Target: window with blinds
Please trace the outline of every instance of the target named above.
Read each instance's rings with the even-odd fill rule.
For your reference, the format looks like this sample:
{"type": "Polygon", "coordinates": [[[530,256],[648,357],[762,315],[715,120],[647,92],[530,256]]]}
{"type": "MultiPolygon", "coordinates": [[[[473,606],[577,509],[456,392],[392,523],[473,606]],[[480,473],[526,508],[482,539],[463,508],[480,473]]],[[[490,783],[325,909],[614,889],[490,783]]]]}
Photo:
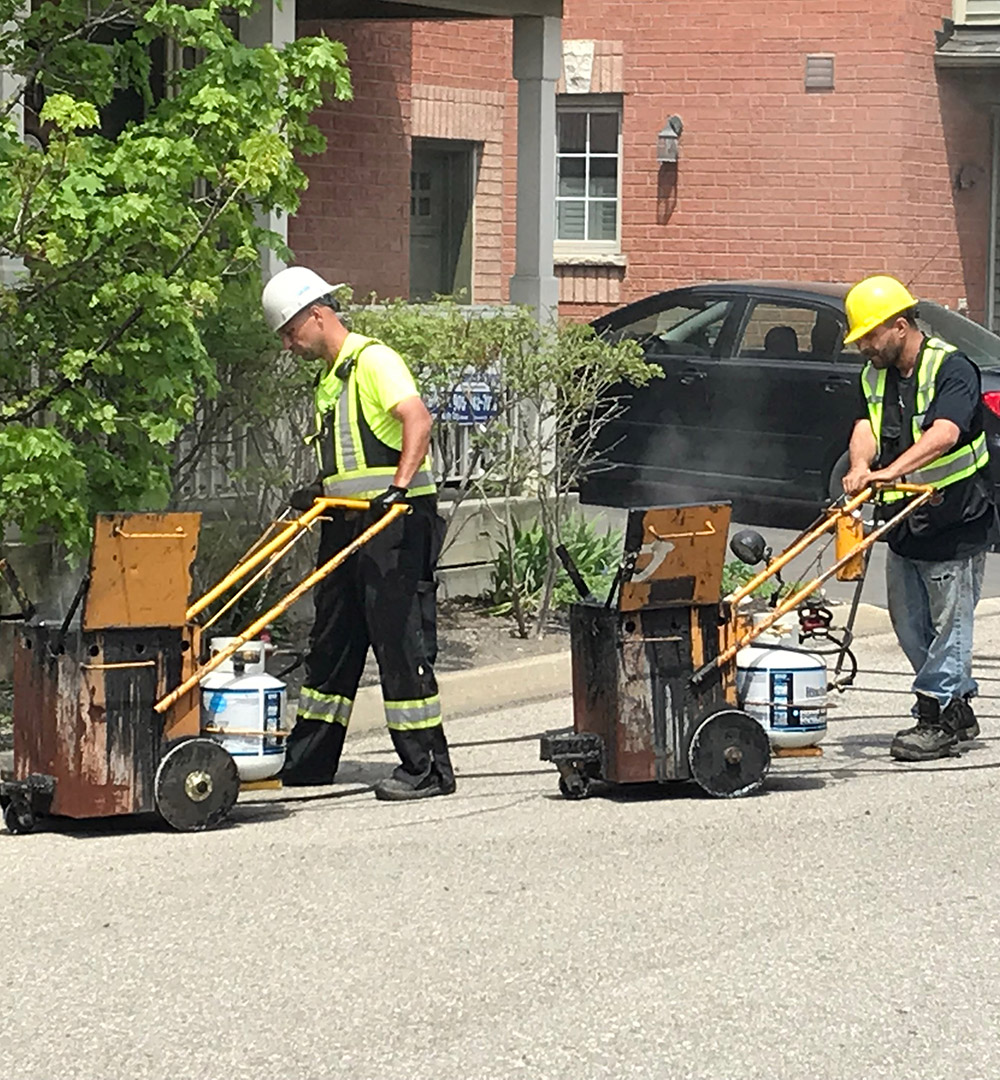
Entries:
{"type": "Polygon", "coordinates": [[[557,152],[556,253],[561,254],[596,252],[617,252],[620,247],[621,148],[622,111],[620,95],[612,95],[582,99],[580,95],[567,95],[557,103],[557,152]]]}

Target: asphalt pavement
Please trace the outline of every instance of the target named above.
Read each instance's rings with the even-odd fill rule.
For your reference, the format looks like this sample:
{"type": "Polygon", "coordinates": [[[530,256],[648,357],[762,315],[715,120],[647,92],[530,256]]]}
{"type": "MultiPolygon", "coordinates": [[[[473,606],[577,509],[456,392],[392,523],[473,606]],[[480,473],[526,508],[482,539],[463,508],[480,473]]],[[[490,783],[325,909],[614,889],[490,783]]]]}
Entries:
{"type": "Polygon", "coordinates": [[[1000,1000],[1000,863],[991,852],[1000,765],[1000,614],[987,614],[976,626],[983,738],[958,758],[913,766],[890,762],[887,745],[909,702],[905,664],[890,636],[861,640],[859,686],[836,699],[824,758],[775,761],[764,793],[741,800],[713,801],[687,786],[615,788],[579,803],[559,798],[553,767],[538,761],[538,733],[571,722],[568,697],[448,722],[460,784],[455,796],[414,804],[377,804],[369,789],[394,763],[384,732],[350,739],[340,783],[329,789],[245,794],[229,827],[203,834],[177,834],[129,819],[52,827],[19,838],[0,833],[4,991],[0,998],[0,1074],[23,1080],[466,1080],[639,1078],[740,1080],[970,1080],[1000,1075],[996,1021],[1000,1000]]]}

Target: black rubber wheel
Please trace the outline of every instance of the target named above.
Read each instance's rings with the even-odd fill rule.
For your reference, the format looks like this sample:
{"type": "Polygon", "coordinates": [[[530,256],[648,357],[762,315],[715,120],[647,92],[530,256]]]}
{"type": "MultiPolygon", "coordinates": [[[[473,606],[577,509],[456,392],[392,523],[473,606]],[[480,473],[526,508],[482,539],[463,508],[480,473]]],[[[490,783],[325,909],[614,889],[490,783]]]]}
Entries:
{"type": "Polygon", "coordinates": [[[199,831],[214,827],[222,823],[237,800],[240,784],[236,765],[232,755],[211,738],[195,737],[178,742],[167,749],[158,766],[154,783],[154,791],[157,811],[168,824],[178,831],[199,831]]]}
{"type": "Polygon", "coordinates": [[[691,740],[688,754],[692,777],[705,792],[717,798],[733,798],[745,796],[756,790],[762,785],[770,764],[770,746],[768,734],[755,719],[743,711],[733,708],[724,708],[713,713],[699,726],[691,740]]]}
{"type": "Polygon", "coordinates": [[[568,782],[563,776],[559,776],[559,788],[560,792],[565,799],[574,800],[579,800],[587,798],[590,793],[590,780],[587,776],[577,773],[572,782],[568,782]]]}
{"type": "Polygon", "coordinates": [[[4,825],[11,834],[28,834],[34,829],[35,823],[34,815],[29,810],[19,811],[13,803],[8,803],[3,812],[4,825]]]}

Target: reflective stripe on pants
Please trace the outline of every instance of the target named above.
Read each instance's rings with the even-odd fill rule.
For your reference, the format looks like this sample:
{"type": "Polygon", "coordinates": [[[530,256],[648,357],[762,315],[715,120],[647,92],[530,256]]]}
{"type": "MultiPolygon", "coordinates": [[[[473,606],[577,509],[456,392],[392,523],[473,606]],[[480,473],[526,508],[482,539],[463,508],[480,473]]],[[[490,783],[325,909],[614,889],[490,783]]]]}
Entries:
{"type": "Polygon", "coordinates": [[[435,694],[431,697],[422,700],[406,701],[385,701],[384,705],[387,725],[390,729],[399,731],[425,729],[437,726],[442,723],[441,707],[439,696],[435,694]]]}
{"type": "Polygon", "coordinates": [[[310,719],[340,724],[346,727],[349,722],[354,700],[338,694],[324,694],[312,687],[303,686],[300,693],[299,703],[296,715],[297,719],[310,719]]]}

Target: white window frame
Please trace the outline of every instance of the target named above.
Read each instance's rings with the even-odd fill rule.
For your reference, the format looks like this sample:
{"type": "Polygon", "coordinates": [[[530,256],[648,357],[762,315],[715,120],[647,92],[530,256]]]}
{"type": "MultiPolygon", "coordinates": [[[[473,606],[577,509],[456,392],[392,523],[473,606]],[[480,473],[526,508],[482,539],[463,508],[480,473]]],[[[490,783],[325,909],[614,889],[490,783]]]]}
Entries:
{"type": "Polygon", "coordinates": [[[981,4],[974,4],[970,18],[969,0],[953,0],[953,21],[958,25],[990,25],[1000,23],[1000,4],[993,4],[990,9],[984,9],[981,4]]]}
{"type": "MultiPolygon", "coordinates": [[[[556,237],[554,245],[555,258],[594,255],[618,255],[621,251],[622,223],[623,154],[623,96],[619,94],[585,95],[568,94],[557,97],[557,115],[572,113],[597,114],[615,114],[618,120],[616,215],[616,236],[614,240],[562,240],[556,237]]],[[[558,129],[555,149],[557,176],[556,204],[553,209],[555,217],[555,229],[558,230],[558,205],[560,201],[581,201],[575,196],[559,196],[558,191],[559,160],[561,155],[558,148],[558,129]]],[[[585,179],[584,202],[591,202],[585,179]]],[[[586,156],[588,163],[592,156],[587,147],[586,156]]],[[[589,213],[585,212],[585,221],[589,221],[589,213]]],[[[611,157],[603,154],[596,157],[611,157]]],[[[585,175],[589,178],[589,167],[585,175]]]]}

